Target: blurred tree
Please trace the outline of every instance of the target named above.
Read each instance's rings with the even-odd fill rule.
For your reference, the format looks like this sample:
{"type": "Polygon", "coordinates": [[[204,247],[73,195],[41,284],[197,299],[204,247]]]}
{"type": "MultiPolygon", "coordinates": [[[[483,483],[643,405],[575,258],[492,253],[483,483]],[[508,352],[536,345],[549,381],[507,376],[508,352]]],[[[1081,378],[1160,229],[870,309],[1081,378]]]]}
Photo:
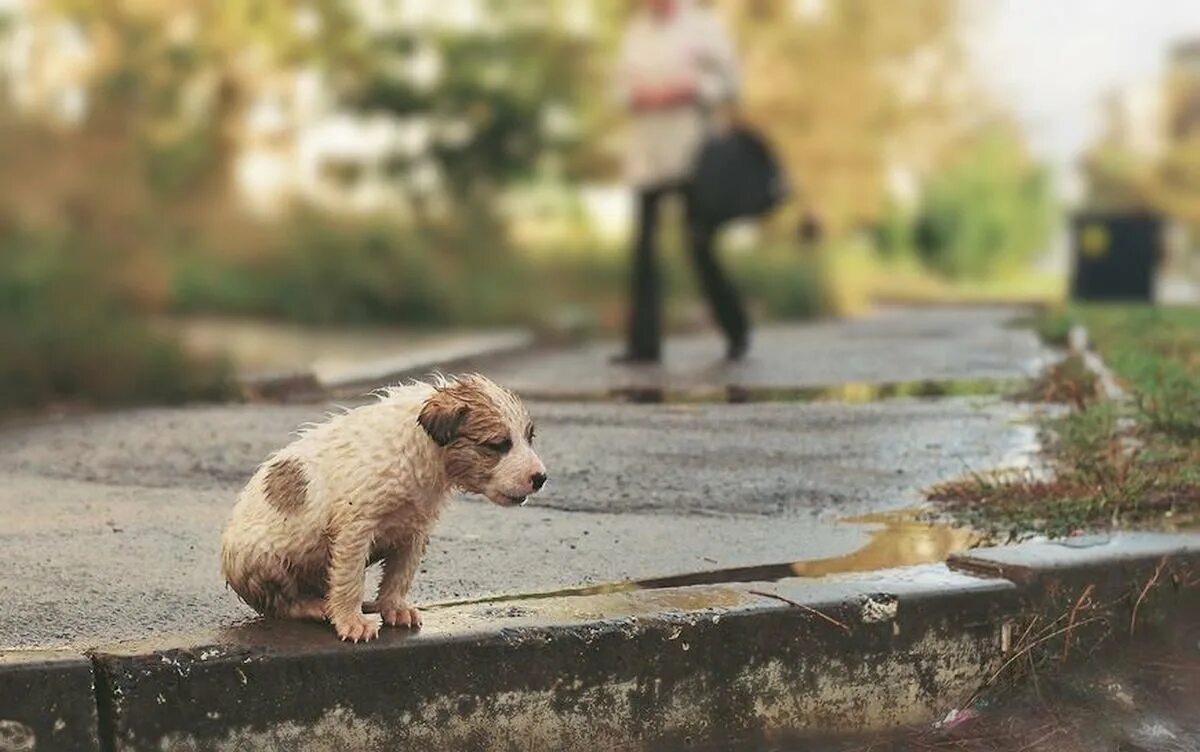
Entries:
{"type": "MultiPolygon", "coordinates": [[[[526,3],[480,0],[450,4],[264,0],[231,0],[219,3],[179,0],[112,3],[101,0],[55,0],[22,19],[51,36],[64,26],[78,31],[89,53],[78,75],[87,105],[72,135],[75,140],[127,146],[144,183],[132,193],[155,205],[155,214],[202,226],[225,225],[237,196],[231,191],[233,162],[245,145],[254,102],[290,89],[297,75],[312,72],[331,107],[393,117],[401,124],[404,147],[384,167],[390,177],[419,193],[442,189],[460,212],[471,205],[486,217],[499,187],[538,173],[577,174],[591,153],[577,147],[590,141],[607,102],[585,83],[596,79],[603,56],[588,54],[611,39],[619,9],[615,4],[580,0],[542,0],[526,3]]],[[[111,188],[117,175],[109,173],[104,180],[111,188]]]]}
{"type": "Polygon", "coordinates": [[[732,21],[739,35],[744,61],[744,108],[750,119],[771,134],[808,202],[817,206],[833,232],[876,223],[887,210],[890,180],[897,175],[910,175],[914,184],[938,169],[966,133],[988,117],[987,103],[978,95],[968,74],[959,40],[961,21],[957,0],[913,0],[902,4],[869,0],[718,0],[718,5],[732,21]]]}
{"type": "Polygon", "coordinates": [[[1155,206],[1154,164],[1145,157],[1115,143],[1100,142],[1088,150],[1084,156],[1081,165],[1086,187],[1085,202],[1089,208],[1105,211],[1145,210],[1155,206]]]}
{"type": "Polygon", "coordinates": [[[589,83],[601,76],[602,55],[592,54],[609,46],[616,24],[617,4],[578,0],[545,0],[517,3],[500,0],[479,0],[475,22],[445,23],[412,21],[380,24],[371,36],[372,63],[365,81],[349,99],[351,106],[364,112],[388,112],[430,135],[430,152],[449,195],[459,211],[469,207],[487,213],[500,187],[539,175],[577,174],[589,164],[583,146],[590,143],[603,114],[604,97],[589,83]]]}
{"type": "Polygon", "coordinates": [[[227,237],[239,219],[230,187],[230,167],[246,117],[246,103],[272,73],[302,60],[311,65],[353,66],[360,51],[351,20],[338,0],[317,0],[301,6],[287,0],[230,0],[214,4],[199,0],[163,0],[113,3],[102,0],[56,0],[27,8],[11,27],[8,43],[25,54],[23,67],[10,71],[9,88],[18,111],[4,114],[7,132],[0,161],[0,180],[6,186],[0,212],[22,226],[66,231],[83,240],[79,252],[106,256],[108,273],[122,278],[121,288],[146,304],[161,303],[169,287],[160,257],[162,249],[217,229],[227,237]],[[66,111],[53,105],[61,100],[76,103],[66,111]]]}
{"type": "Polygon", "coordinates": [[[1191,228],[1193,235],[1200,237],[1200,135],[1193,135],[1172,144],[1158,166],[1154,193],[1158,206],[1168,214],[1181,220],[1191,228]]]}
{"type": "Polygon", "coordinates": [[[1008,124],[996,124],[979,133],[954,161],[928,182],[924,189],[914,223],[914,245],[921,258],[933,269],[953,278],[982,278],[995,273],[1013,270],[1028,262],[1043,249],[1052,226],[1054,205],[1047,173],[1030,159],[1015,129],[1008,124]]]}

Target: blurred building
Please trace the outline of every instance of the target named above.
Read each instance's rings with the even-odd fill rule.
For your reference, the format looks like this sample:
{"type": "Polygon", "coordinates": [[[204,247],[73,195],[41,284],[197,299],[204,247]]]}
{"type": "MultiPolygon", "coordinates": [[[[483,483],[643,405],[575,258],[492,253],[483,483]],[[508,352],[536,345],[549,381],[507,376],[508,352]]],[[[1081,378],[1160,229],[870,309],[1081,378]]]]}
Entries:
{"type": "Polygon", "coordinates": [[[1199,166],[1195,161],[1195,145],[1200,139],[1200,36],[1178,43],[1172,50],[1168,70],[1166,92],[1169,123],[1168,127],[1170,142],[1174,148],[1166,169],[1166,173],[1184,176],[1182,180],[1173,181],[1178,186],[1170,201],[1180,220],[1173,224],[1168,239],[1168,269],[1159,282],[1159,299],[1165,301],[1195,303],[1200,300],[1200,214],[1198,196],[1194,188],[1199,166]]]}
{"type": "Polygon", "coordinates": [[[1171,101],[1171,113],[1170,132],[1173,139],[1181,140],[1195,135],[1200,134],[1200,37],[1178,43],[1172,51],[1168,76],[1171,101]]]}
{"type": "Polygon", "coordinates": [[[1104,140],[1140,158],[1154,159],[1161,155],[1166,143],[1164,126],[1165,104],[1163,89],[1158,82],[1145,82],[1113,90],[1105,98],[1103,105],[1104,140]]]}
{"type": "Polygon", "coordinates": [[[1101,147],[1116,149],[1147,164],[1161,159],[1171,146],[1200,133],[1200,38],[1176,44],[1168,61],[1165,79],[1145,81],[1112,89],[1102,100],[1102,128],[1098,142],[1101,147]]]}

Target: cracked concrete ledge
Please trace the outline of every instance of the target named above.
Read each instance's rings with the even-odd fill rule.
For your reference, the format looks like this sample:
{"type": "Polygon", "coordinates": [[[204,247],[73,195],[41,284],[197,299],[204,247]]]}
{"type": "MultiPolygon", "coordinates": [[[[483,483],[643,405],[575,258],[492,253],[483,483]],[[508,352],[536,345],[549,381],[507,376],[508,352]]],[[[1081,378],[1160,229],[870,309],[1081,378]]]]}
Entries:
{"type": "Polygon", "coordinates": [[[0,652],[0,752],[28,752],[47,750],[98,750],[98,726],[92,664],[88,657],[77,653],[56,650],[47,651],[0,652]]]}
{"type": "Polygon", "coordinates": [[[260,622],[199,634],[98,647],[88,655],[13,654],[0,657],[0,750],[377,750],[420,747],[443,750],[668,748],[702,744],[763,743],[833,732],[854,732],[929,721],[973,695],[1019,648],[1013,635],[1032,618],[1058,619],[1089,596],[1120,612],[1112,623],[1123,623],[1131,609],[1145,626],[1200,614],[1200,534],[1128,534],[971,551],[944,564],[821,578],[618,592],[574,597],[539,597],[428,608],[425,628],[415,635],[387,629],[378,641],[356,646],[339,644],[323,624],[260,622]]]}

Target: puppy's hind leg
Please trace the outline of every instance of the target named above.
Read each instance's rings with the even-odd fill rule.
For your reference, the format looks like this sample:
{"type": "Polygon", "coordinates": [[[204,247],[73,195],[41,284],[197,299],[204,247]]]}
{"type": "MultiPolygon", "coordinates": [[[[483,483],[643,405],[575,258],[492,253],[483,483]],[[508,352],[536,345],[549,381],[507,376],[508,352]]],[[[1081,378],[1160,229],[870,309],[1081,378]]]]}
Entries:
{"type": "Polygon", "coordinates": [[[305,618],[292,616],[294,605],[306,599],[301,596],[296,583],[291,576],[281,571],[272,561],[269,566],[256,561],[253,566],[248,567],[244,570],[227,574],[227,582],[242,600],[263,616],[270,618],[305,618]]]}
{"type": "Polygon", "coordinates": [[[283,618],[322,621],[326,620],[324,599],[318,598],[303,598],[284,606],[280,615],[283,618]]]}
{"type": "MultiPolygon", "coordinates": [[[[306,566],[298,566],[290,569],[294,578],[291,598],[280,607],[280,616],[284,618],[322,621],[327,621],[326,602],[326,573],[323,566],[316,566],[312,561],[306,566]]],[[[323,565],[324,555],[321,556],[321,564],[323,565]]]]}

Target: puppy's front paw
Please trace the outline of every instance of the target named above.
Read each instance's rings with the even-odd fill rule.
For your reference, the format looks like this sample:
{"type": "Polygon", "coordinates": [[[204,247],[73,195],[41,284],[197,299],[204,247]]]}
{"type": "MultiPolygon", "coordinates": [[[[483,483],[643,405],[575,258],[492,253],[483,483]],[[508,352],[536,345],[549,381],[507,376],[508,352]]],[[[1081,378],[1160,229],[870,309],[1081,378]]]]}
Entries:
{"type": "Polygon", "coordinates": [[[340,639],[356,643],[362,641],[368,641],[378,636],[380,627],[377,622],[361,614],[356,614],[346,617],[333,619],[333,625],[340,639]]]}
{"type": "Polygon", "coordinates": [[[419,628],[422,623],[421,615],[418,609],[402,601],[396,604],[381,604],[380,613],[384,624],[393,627],[419,628]]]}

